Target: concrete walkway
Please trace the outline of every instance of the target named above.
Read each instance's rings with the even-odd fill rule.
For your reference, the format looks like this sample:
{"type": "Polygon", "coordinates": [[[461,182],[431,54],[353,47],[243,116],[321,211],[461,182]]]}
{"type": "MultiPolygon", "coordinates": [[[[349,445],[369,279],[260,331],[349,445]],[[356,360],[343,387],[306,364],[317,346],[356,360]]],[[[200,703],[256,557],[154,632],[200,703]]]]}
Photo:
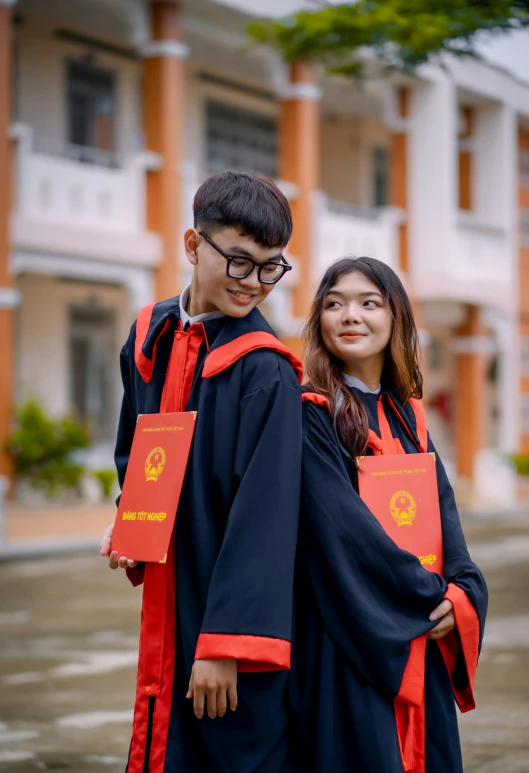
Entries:
{"type": "Polygon", "coordinates": [[[4,531],[4,541],[0,543],[0,559],[37,555],[47,555],[75,551],[91,551],[96,548],[106,527],[115,519],[116,508],[112,502],[99,505],[68,505],[60,504],[37,507],[24,507],[8,504],[6,508],[6,519],[4,531]]]}
{"type": "MultiPolygon", "coordinates": [[[[111,572],[95,548],[93,554],[32,558],[0,563],[0,773],[32,773],[45,769],[77,773],[124,773],[131,728],[141,597],[141,589],[132,589],[121,570],[111,572]]],[[[507,516],[489,521],[466,521],[465,529],[471,553],[486,575],[490,593],[490,611],[476,687],[477,709],[459,718],[466,773],[529,773],[529,532],[529,511],[512,521],[507,516]]],[[[113,509],[97,508],[78,513],[55,510],[46,518],[35,513],[12,513],[11,533],[21,542],[33,540],[39,534],[63,535],[65,523],[71,537],[96,540],[113,515],[113,509]]]]}

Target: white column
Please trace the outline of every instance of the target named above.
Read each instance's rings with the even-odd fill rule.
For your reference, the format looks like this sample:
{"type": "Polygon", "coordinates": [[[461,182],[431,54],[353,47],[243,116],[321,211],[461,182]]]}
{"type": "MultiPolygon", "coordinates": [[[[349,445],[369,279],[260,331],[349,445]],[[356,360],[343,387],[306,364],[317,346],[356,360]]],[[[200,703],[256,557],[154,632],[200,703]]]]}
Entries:
{"type": "Polygon", "coordinates": [[[504,265],[509,266],[510,300],[498,337],[501,342],[500,375],[499,389],[500,393],[500,450],[505,453],[516,451],[519,443],[520,389],[520,351],[518,267],[519,256],[518,191],[518,143],[516,115],[511,107],[503,104],[498,112],[496,123],[498,150],[495,176],[498,193],[494,206],[498,208],[503,224],[506,230],[505,242],[508,253],[504,265]]]}
{"type": "Polygon", "coordinates": [[[413,91],[413,112],[410,119],[409,142],[409,177],[408,194],[409,230],[409,255],[410,269],[413,286],[420,288],[420,277],[442,275],[452,252],[451,247],[454,229],[457,182],[456,150],[457,128],[457,99],[455,86],[448,73],[429,66],[420,72],[426,80],[413,91]]]}

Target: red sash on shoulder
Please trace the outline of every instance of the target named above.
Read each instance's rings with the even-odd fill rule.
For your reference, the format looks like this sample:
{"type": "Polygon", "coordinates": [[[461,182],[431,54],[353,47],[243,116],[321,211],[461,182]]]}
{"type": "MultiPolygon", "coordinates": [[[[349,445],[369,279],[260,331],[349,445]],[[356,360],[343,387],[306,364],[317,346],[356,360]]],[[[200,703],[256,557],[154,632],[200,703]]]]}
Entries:
{"type": "Polygon", "coordinates": [[[258,331],[245,334],[222,346],[212,349],[205,359],[202,376],[204,378],[211,378],[233,366],[240,358],[258,349],[268,349],[276,352],[287,359],[294,369],[300,383],[303,375],[303,363],[285,345],[271,334],[263,331],[258,331]]]}

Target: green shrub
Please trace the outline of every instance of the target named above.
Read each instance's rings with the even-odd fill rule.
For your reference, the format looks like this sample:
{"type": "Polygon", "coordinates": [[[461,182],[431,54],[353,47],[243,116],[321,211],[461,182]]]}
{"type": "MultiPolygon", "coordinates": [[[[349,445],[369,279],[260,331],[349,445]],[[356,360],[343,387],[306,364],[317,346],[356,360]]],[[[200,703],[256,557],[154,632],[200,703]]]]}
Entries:
{"type": "Polygon", "coordinates": [[[529,476],[529,453],[524,453],[522,454],[516,454],[511,457],[516,470],[519,475],[529,476]]]}
{"type": "Polygon", "coordinates": [[[47,497],[51,498],[62,490],[76,489],[84,472],[83,466],[73,461],[71,455],[76,450],[88,447],[89,439],[86,430],[80,423],[69,417],[55,419],[49,416],[37,400],[31,399],[18,406],[15,416],[15,429],[6,440],[5,449],[12,458],[16,477],[27,480],[33,488],[43,490],[47,497]]]}
{"type": "Polygon", "coordinates": [[[93,471],[93,475],[100,484],[103,496],[106,500],[111,497],[113,488],[117,478],[117,472],[113,469],[107,468],[93,471]]]}

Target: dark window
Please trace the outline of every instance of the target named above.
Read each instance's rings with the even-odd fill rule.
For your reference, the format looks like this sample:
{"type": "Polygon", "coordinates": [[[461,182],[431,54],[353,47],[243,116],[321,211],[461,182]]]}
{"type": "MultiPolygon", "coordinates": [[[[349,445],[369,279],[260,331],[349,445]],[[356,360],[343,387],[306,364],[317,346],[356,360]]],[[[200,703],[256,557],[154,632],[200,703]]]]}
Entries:
{"type": "Polygon", "coordinates": [[[115,428],[114,423],[113,399],[115,372],[115,321],[113,313],[108,311],[76,308],[70,310],[70,389],[72,406],[78,418],[86,424],[94,440],[112,437],[115,428]]]}
{"type": "Polygon", "coordinates": [[[69,62],[67,68],[68,142],[72,144],[94,148],[106,151],[111,151],[115,149],[114,129],[116,108],[115,91],[115,77],[113,72],[97,68],[86,62],[69,62]]]}
{"type": "Polygon", "coordinates": [[[428,357],[428,368],[433,371],[438,371],[442,369],[444,365],[443,358],[444,351],[442,342],[435,338],[431,338],[427,349],[428,357]]]}
{"type": "Polygon", "coordinates": [[[389,197],[389,158],[388,149],[381,147],[375,147],[372,152],[373,188],[373,198],[372,205],[375,207],[383,207],[388,205],[389,197]]]}
{"type": "Polygon", "coordinates": [[[213,173],[229,169],[258,173],[274,178],[277,174],[277,123],[274,117],[237,108],[226,104],[211,101],[206,103],[206,121],[207,173],[213,173]]]}

